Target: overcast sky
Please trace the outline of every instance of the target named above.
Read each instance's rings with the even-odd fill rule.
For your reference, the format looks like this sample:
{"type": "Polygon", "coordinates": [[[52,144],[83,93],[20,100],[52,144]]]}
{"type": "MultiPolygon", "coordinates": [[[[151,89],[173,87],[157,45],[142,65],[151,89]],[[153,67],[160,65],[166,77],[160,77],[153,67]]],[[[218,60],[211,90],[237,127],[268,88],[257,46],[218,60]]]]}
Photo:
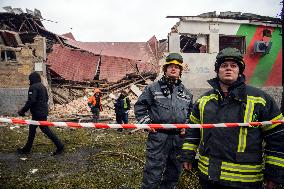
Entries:
{"type": "Polygon", "coordinates": [[[166,18],[166,16],[194,16],[206,12],[215,11],[218,13],[224,11],[230,11],[245,12],[263,15],[264,16],[279,17],[281,9],[280,0],[259,0],[255,1],[249,0],[0,0],[0,12],[5,12],[1,7],[8,6],[12,6],[12,8],[18,8],[34,10],[35,8],[40,10],[43,18],[54,21],[54,22],[43,21],[44,26],[49,30],[57,34],[72,32],[76,40],[81,41],[94,42],[98,41],[121,42],[143,42],[148,40],[154,35],[159,39],[166,39],[171,27],[179,20],[174,18],[166,18]]]}

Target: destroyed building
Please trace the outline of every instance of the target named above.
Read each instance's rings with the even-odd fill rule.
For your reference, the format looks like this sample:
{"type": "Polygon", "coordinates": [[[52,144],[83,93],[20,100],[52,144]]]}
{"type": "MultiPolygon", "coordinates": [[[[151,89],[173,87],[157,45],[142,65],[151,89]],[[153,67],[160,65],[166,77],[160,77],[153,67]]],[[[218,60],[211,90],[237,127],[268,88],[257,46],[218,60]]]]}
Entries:
{"type": "Polygon", "coordinates": [[[206,81],[215,76],[214,65],[216,54],[225,47],[234,47],[239,49],[245,54],[247,83],[259,87],[277,87],[276,94],[281,94],[282,66],[281,20],[279,19],[244,13],[234,12],[222,12],[218,15],[214,12],[202,14],[198,16],[171,16],[167,18],[178,18],[179,22],[172,27],[167,40],[158,41],[154,36],[146,42],[80,42],[70,33],[58,35],[46,30],[41,22],[41,16],[39,10],[23,12],[14,10],[9,12],[1,13],[0,22],[0,49],[1,53],[0,96],[0,115],[14,115],[26,100],[29,85],[28,76],[33,70],[41,73],[44,83],[49,89],[51,100],[58,104],[55,111],[67,114],[88,114],[88,109],[85,102],[86,96],[90,95],[93,88],[97,87],[101,88],[104,94],[104,100],[108,115],[112,109],[112,102],[119,91],[124,90],[130,91],[133,104],[137,97],[131,91],[136,87],[136,93],[152,80],[160,70],[159,63],[163,63],[164,52],[180,52],[184,58],[185,67],[182,78],[186,86],[192,89],[196,97],[209,87],[206,81]],[[74,104],[69,109],[65,112],[66,108],[65,104],[74,104]]]}
{"type": "Polygon", "coordinates": [[[31,14],[16,12],[19,10],[13,10],[15,11],[0,13],[0,50],[1,54],[0,69],[0,114],[15,114],[27,99],[27,93],[29,85],[28,75],[35,70],[41,73],[43,82],[48,88],[50,93],[50,89],[48,86],[46,66],[46,57],[51,48],[53,43],[56,43],[59,39],[56,35],[46,30],[41,23],[39,14],[36,16],[31,14]]]}
{"type": "MultiPolygon", "coordinates": [[[[85,90],[87,88],[101,87],[105,95],[111,92],[129,88],[132,84],[144,82],[149,78],[153,79],[158,71],[158,61],[163,53],[159,48],[159,43],[154,36],[146,42],[84,42],[76,41],[73,35],[69,33],[61,36],[53,33],[46,30],[41,22],[41,13],[37,10],[33,11],[27,10],[27,14],[19,9],[13,9],[8,7],[8,12],[0,13],[0,49],[1,53],[0,98],[0,115],[14,115],[27,99],[27,92],[29,85],[28,75],[34,71],[40,72],[43,78],[44,84],[49,88],[51,105],[53,97],[56,103],[65,104],[70,102],[76,98],[86,95],[85,90]],[[72,90],[72,88],[80,89],[80,91],[72,90]],[[68,94],[63,94],[67,91],[68,94]]],[[[164,48],[166,43],[162,43],[164,48]]]]}
{"type": "Polygon", "coordinates": [[[282,79],[282,52],[281,19],[257,15],[248,13],[234,12],[220,12],[219,16],[216,11],[194,16],[169,16],[166,18],[176,18],[180,20],[172,27],[168,37],[169,43],[169,52],[181,52],[185,62],[189,69],[183,73],[182,77],[186,86],[192,88],[209,88],[207,81],[209,79],[215,77],[214,67],[215,57],[219,51],[227,47],[233,47],[239,49],[244,55],[244,59],[246,63],[245,73],[248,84],[258,87],[281,87],[282,79]],[[199,82],[194,82],[198,80],[199,82]]]}

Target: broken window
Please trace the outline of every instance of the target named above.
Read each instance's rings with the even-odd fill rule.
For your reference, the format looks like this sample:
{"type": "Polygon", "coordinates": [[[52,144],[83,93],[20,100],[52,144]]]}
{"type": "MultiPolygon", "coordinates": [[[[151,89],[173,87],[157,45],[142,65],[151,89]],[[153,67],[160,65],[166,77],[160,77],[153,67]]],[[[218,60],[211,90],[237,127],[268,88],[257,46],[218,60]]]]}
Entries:
{"type": "Polygon", "coordinates": [[[182,34],[184,35],[180,35],[180,51],[183,53],[205,53],[207,52],[208,36],[206,35],[198,35],[182,34]]]}
{"type": "Polygon", "coordinates": [[[13,51],[7,50],[3,50],[5,51],[1,51],[1,61],[7,61],[5,62],[10,61],[16,61],[16,53],[13,51]]]}
{"type": "Polygon", "coordinates": [[[219,38],[219,51],[223,50],[225,48],[230,47],[239,49],[242,53],[245,53],[246,46],[245,43],[245,37],[243,36],[229,36],[221,35],[219,38]]]}

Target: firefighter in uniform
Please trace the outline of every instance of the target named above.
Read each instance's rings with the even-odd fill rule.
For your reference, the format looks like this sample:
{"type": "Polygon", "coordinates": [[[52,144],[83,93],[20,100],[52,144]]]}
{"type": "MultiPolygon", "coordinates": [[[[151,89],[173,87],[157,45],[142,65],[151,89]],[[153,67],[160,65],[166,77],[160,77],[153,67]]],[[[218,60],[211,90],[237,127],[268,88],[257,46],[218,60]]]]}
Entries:
{"type": "MultiPolygon", "coordinates": [[[[181,55],[177,53],[171,53],[166,57],[166,61],[163,67],[164,75],[160,80],[147,86],[136,103],[134,109],[136,118],[140,124],[147,123],[161,124],[170,123],[186,123],[192,103],[192,95],[189,90],[185,88],[180,79],[183,67],[183,59],[181,55]]],[[[165,189],[165,188],[169,189],[174,188],[179,178],[182,168],[182,163],[176,158],[180,154],[182,142],[181,136],[184,135],[184,130],[174,129],[149,129],[148,139],[146,145],[147,146],[146,153],[146,164],[144,168],[143,179],[141,188],[150,189],[154,189],[158,188],[165,189]]]]}
{"type": "MultiPolygon", "coordinates": [[[[249,127],[222,128],[204,129],[190,129],[186,131],[186,137],[182,149],[182,159],[185,170],[191,169],[198,150],[198,169],[200,177],[200,183],[203,189],[261,189],[264,180],[265,188],[271,189],[275,188],[278,183],[284,183],[284,136],[282,124],[272,124],[272,125],[249,127]]],[[[243,56],[237,48],[226,48],[219,52],[216,58],[215,69],[217,77],[208,81],[213,88],[200,97],[194,105],[190,117],[190,122],[198,124],[215,123],[240,123],[276,120],[283,120],[283,116],[274,100],[267,94],[261,90],[245,84],[245,77],[243,73],[245,68],[245,64],[243,60],[243,56]]]]}

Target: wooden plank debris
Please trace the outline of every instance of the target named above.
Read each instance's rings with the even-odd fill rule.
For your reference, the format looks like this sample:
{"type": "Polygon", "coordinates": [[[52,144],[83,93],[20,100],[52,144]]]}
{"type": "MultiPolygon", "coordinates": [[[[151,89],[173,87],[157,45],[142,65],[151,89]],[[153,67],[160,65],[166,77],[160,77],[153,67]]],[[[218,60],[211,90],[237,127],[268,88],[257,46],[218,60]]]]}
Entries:
{"type": "MultiPolygon", "coordinates": [[[[89,96],[93,95],[93,89],[95,88],[90,86],[91,83],[67,83],[63,84],[59,82],[59,83],[52,85],[53,98],[55,103],[54,108],[50,113],[50,114],[53,119],[64,120],[71,120],[81,122],[88,122],[92,120],[92,115],[89,108],[87,104],[88,102],[87,100],[89,96]]],[[[121,91],[124,90],[128,93],[128,96],[131,102],[131,109],[129,112],[129,117],[130,123],[135,123],[134,109],[134,105],[145,86],[147,86],[146,81],[154,77],[150,74],[144,75],[143,80],[140,75],[135,75],[130,75],[123,79],[115,83],[99,83],[99,88],[103,91],[103,96],[102,100],[103,110],[100,114],[101,118],[100,121],[102,122],[107,121],[105,122],[115,123],[115,117],[114,104],[121,91]]]]}
{"type": "Polygon", "coordinates": [[[130,86],[130,90],[138,97],[142,94],[142,91],[134,84],[130,86]]]}

